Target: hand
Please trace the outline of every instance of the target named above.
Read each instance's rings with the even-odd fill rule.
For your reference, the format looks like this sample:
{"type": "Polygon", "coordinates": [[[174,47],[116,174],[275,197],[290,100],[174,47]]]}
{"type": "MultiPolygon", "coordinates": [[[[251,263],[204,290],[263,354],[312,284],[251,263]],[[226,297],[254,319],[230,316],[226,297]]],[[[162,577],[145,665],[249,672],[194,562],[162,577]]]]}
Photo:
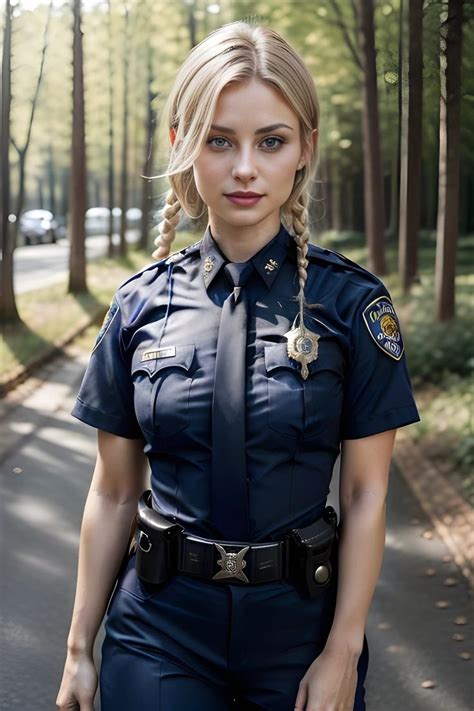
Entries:
{"type": "Polygon", "coordinates": [[[326,647],[310,666],[300,682],[294,711],[353,711],[355,694],[357,683],[357,665],[359,654],[355,654],[353,650],[334,647],[330,648],[326,647]]]}
{"type": "Polygon", "coordinates": [[[87,653],[76,653],[68,652],[64,668],[63,676],[56,701],[56,706],[62,711],[94,711],[94,707],[93,702],[98,683],[98,677],[93,658],[87,653]]]}

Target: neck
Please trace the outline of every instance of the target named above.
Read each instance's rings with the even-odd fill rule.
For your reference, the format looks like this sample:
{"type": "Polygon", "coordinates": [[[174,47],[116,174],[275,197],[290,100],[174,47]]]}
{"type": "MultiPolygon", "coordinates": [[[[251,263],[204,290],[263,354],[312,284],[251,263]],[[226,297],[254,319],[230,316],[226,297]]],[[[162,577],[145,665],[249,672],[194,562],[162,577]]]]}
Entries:
{"type": "Polygon", "coordinates": [[[268,219],[253,225],[233,225],[211,217],[209,219],[209,226],[212,236],[227,259],[232,262],[243,262],[249,260],[276,236],[280,229],[280,216],[271,215],[268,219]]]}

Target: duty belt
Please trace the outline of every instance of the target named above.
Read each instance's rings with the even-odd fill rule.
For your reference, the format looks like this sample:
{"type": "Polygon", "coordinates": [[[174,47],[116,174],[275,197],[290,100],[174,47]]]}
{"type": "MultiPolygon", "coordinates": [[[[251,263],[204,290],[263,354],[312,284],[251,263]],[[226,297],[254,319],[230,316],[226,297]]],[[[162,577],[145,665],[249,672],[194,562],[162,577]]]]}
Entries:
{"type": "Polygon", "coordinates": [[[181,573],[206,580],[247,586],[281,580],[288,580],[311,596],[326,588],[332,580],[336,548],[333,544],[337,538],[337,515],[332,506],[326,506],[320,517],[304,528],[292,528],[281,540],[265,542],[249,542],[218,540],[198,536],[188,533],[180,523],[166,518],[152,507],[151,490],[147,490],[140,496],[135,539],[137,556],[135,565],[138,575],[146,582],[160,584],[172,574],[181,573]]]}

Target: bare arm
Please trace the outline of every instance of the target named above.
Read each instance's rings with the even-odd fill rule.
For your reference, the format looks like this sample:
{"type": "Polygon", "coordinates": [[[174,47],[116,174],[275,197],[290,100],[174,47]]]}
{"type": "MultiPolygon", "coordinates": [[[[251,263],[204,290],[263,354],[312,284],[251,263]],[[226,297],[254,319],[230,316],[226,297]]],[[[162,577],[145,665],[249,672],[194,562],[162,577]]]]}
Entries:
{"type": "Polygon", "coordinates": [[[361,438],[343,441],[341,463],[340,488],[341,521],[338,557],[338,579],[336,605],[333,622],[323,651],[313,662],[300,682],[294,710],[335,708],[347,711],[353,709],[357,680],[357,663],[362,649],[366,621],[382,562],[385,539],[385,516],[389,469],[396,429],[361,438]]]}
{"type": "Polygon", "coordinates": [[[339,548],[339,569],[336,608],[333,622],[326,647],[343,647],[352,651],[358,656],[362,649],[364,632],[369,610],[382,564],[385,541],[385,520],[389,470],[396,430],[394,429],[363,438],[343,441],[341,457],[340,492],[341,526],[339,548]]]}
{"type": "Polygon", "coordinates": [[[131,524],[137,508],[137,500],[147,484],[148,461],[143,452],[143,439],[128,439],[98,430],[98,450],[96,463],[85,505],[81,528],[76,593],[67,645],[70,653],[86,653],[92,656],[93,647],[127,544],[131,524]]]}

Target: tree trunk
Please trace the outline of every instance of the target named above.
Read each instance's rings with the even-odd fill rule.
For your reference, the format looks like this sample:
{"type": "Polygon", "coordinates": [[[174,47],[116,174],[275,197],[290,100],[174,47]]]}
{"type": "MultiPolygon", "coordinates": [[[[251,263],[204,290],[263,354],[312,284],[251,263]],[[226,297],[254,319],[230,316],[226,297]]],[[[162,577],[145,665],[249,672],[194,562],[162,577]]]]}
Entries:
{"type": "Polygon", "coordinates": [[[460,155],[461,64],[462,60],[462,20],[463,0],[449,0],[442,5],[441,32],[440,71],[441,89],[440,114],[440,139],[437,238],[435,282],[436,320],[445,321],[453,318],[455,314],[455,274],[459,215],[460,155]]]}
{"type": "MultiPolygon", "coordinates": [[[[147,52],[147,84],[146,88],[147,102],[146,136],[145,153],[143,168],[143,175],[147,176],[151,174],[153,164],[154,146],[153,144],[156,121],[156,112],[153,106],[153,103],[158,94],[152,90],[153,80],[152,55],[152,48],[149,41],[147,52]]],[[[152,202],[152,181],[144,178],[142,185],[142,216],[140,246],[145,251],[148,247],[148,235],[150,227],[150,213],[152,202]]]]}
{"type": "Polygon", "coordinates": [[[418,237],[421,215],[422,175],[421,171],[422,161],[422,35],[423,0],[405,0],[403,11],[402,106],[400,193],[399,240],[399,273],[403,291],[407,294],[417,273],[417,259],[418,237]]]}
{"type": "Polygon", "coordinates": [[[123,67],[123,78],[124,82],[123,97],[123,114],[122,159],[121,178],[120,201],[121,205],[120,236],[120,245],[119,252],[121,256],[126,256],[127,252],[126,231],[126,216],[128,193],[128,175],[127,170],[128,148],[128,109],[129,47],[129,15],[127,7],[125,13],[124,44],[123,67]]]}
{"type": "Polygon", "coordinates": [[[112,16],[111,13],[111,2],[108,0],[108,58],[109,80],[109,130],[108,159],[108,196],[109,218],[108,241],[108,255],[111,259],[114,254],[113,236],[114,232],[113,217],[113,211],[115,199],[114,196],[115,188],[114,184],[115,180],[114,155],[114,94],[113,79],[114,75],[113,66],[112,16]]]}
{"type": "Polygon", "coordinates": [[[9,159],[10,137],[11,83],[11,28],[12,12],[10,0],[6,0],[2,61],[2,128],[0,140],[1,144],[1,174],[2,178],[1,187],[2,200],[1,205],[1,224],[2,236],[0,294],[0,317],[2,323],[17,324],[21,322],[17,309],[15,298],[13,276],[13,254],[15,246],[15,236],[12,224],[9,219],[10,211],[10,163],[9,159]]]}
{"type": "Polygon", "coordinates": [[[85,231],[86,179],[85,111],[84,100],[83,55],[81,21],[81,0],[74,0],[73,5],[74,20],[73,25],[73,106],[72,129],[72,155],[70,185],[70,254],[69,292],[75,293],[87,291],[86,274],[85,231]]]}
{"type": "Polygon", "coordinates": [[[49,199],[49,208],[52,213],[56,218],[56,201],[55,182],[54,159],[53,148],[52,144],[49,144],[48,151],[48,161],[47,165],[48,175],[49,199]]]}
{"type": "Polygon", "coordinates": [[[378,100],[376,65],[373,0],[355,0],[356,4],[358,20],[358,32],[360,48],[360,56],[362,68],[362,96],[363,102],[362,125],[364,152],[364,188],[365,220],[369,257],[369,268],[374,272],[383,276],[386,272],[384,240],[385,213],[383,180],[381,163],[378,100]]]}

